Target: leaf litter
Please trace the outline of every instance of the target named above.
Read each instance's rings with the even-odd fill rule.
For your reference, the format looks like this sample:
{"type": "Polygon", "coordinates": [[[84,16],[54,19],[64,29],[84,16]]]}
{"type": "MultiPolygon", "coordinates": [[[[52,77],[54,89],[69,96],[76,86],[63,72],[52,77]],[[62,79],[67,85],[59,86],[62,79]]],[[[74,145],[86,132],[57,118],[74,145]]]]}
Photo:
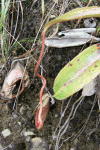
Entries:
{"type": "Polygon", "coordinates": [[[82,28],[78,29],[73,29],[60,32],[58,32],[58,34],[51,38],[46,38],[45,43],[46,46],[53,47],[61,48],[66,47],[79,46],[87,43],[91,41],[91,39],[93,43],[98,42],[100,41],[100,38],[98,38],[94,36],[90,35],[92,34],[96,32],[96,28],[82,28]],[[91,34],[87,34],[90,33],[91,33],[91,34]]]}

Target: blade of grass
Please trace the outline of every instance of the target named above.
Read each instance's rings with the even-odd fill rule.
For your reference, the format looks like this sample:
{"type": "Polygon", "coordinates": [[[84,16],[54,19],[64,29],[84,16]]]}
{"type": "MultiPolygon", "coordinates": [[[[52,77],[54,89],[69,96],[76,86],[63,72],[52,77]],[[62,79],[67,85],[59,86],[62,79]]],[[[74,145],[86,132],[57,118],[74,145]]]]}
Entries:
{"type": "Polygon", "coordinates": [[[41,23],[42,25],[44,14],[44,0],[42,0],[42,16],[41,23]]]}
{"type": "Polygon", "coordinates": [[[44,0],[42,0],[42,14],[44,17],[44,0]]]}
{"type": "Polygon", "coordinates": [[[3,32],[2,28],[3,28],[6,17],[9,5],[10,1],[11,0],[8,0],[5,4],[5,2],[6,1],[2,0],[1,9],[1,16],[0,29],[0,33],[2,38],[0,39],[2,39],[1,43],[2,47],[1,46],[2,51],[2,55],[4,58],[4,52],[5,50],[5,55],[7,55],[7,51],[6,38],[6,32],[5,31],[3,32]],[[3,40],[3,45],[2,43],[3,40]]]}

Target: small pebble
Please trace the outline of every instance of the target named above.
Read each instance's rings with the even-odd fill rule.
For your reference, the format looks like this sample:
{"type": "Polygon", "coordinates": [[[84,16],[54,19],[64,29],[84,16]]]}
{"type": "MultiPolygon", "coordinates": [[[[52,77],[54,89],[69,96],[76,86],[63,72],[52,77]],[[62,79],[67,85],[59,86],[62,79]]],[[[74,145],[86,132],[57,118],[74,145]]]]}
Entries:
{"type": "Polygon", "coordinates": [[[29,148],[28,150],[49,150],[49,147],[46,141],[47,140],[45,140],[41,138],[37,137],[32,139],[31,139],[30,143],[29,148]]]}
{"type": "Polygon", "coordinates": [[[2,134],[4,138],[8,137],[11,133],[12,132],[8,129],[6,129],[2,131],[2,134]]]}
{"type": "Polygon", "coordinates": [[[59,117],[58,116],[58,114],[55,114],[55,118],[59,117]]]}
{"type": "Polygon", "coordinates": [[[34,132],[30,131],[26,131],[25,133],[24,131],[24,136],[35,135],[34,132]]]}
{"type": "Polygon", "coordinates": [[[32,137],[28,136],[26,138],[26,142],[29,142],[31,138],[32,137]]]}
{"type": "Polygon", "coordinates": [[[95,22],[94,18],[88,18],[90,19],[85,19],[84,22],[85,27],[88,28],[92,28],[96,27],[96,20],[95,22]]]}
{"type": "Polygon", "coordinates": [[[75,148],[71,148],[70,150],[75,150],[75,148]]]}
{"type": "Polygon", "coordinates": [[[25,115],[26,107],[25,106],[21,106],[20,110],[19,111],[22,116],[25,115]]]}
{"type": "Polygon", "coordinates": [[[18,122],[18,125],[21,126],[21,122],[18,122]]]}

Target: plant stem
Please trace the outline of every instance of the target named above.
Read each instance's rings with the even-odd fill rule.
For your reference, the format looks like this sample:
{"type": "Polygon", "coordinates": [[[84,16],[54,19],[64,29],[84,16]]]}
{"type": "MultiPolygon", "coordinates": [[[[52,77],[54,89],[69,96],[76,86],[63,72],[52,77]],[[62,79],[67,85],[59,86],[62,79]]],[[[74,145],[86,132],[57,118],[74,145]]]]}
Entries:
{"type": "Polygon", "coordinates": [[[38,69],[39,66],[41,61],[44,50],[45,34],[43,31],[42,38],[42,47],[41,51],[37,64],[35,68],[35,75],[42,79],[43,79],[44,83],[40,91],[40,97],[39,95],[40,99],[40,107],[39,111],[38,120],[37,127],[35,128],[42,128],[43,126],[43,122],[41,116],[43,108],[42,97],[43,91],[46,85],[46,79],[44,77],[37,73],[38,69]]]}

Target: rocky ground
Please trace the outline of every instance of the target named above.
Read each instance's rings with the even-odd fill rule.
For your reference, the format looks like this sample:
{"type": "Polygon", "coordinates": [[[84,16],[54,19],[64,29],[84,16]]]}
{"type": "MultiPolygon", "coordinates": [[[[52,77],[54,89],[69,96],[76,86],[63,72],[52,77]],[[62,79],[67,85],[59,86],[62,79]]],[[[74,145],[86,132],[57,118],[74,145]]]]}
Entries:
{"type": "MultiPolygon", "coordinates": [[[[28,87],[22,94],[18,96],[16,106],[14,107],[15,98],[9,102],[4,100],[0,97],[0,150],[7,149],[7,150],[44,150],[48,149],[55,150],[55,146],[59,130],[64,124],[67,119],[72,107],[74,103],[80,96],[82,91],[77,92],[79,93],[74,94],[68,107],[65,113],[59,128],[55,134],[55,132],[60,119],[62,113],[65,108],[70,100],[70,98],[68,98],[63,101],[55,100],[55,104],[50,103],[50,107],[48,115],[43,127],[42,130],[37,130],[35,126],[35,115],[37,106],[39,102],[39,94],[42,84],[40,79],[34,75],[34,71],[36,64],[34,59],[38,60],[38,58],[41,48],[41,44],[29,55],[29,59],[27,64],[26,69],[29,75],[30,83],[28,87]],[[35,147],[32,148],[32,140],[37,137],[42,138],[42,139],[36,141],[42,143],[40,147],[37,148],[35,147]],[[44,146],[45,145],[44,149],[39,148],[44,146]],[[46,140],[46,144],[43,142],[46,140]],[[40,141],[44,139],[44,141],[40,141]]],[[[78,108],[75,115],[71,120],[68,128],[64,135],[60,138],[59,147],[63,141],[63,143],[60,149],[63,150],[100,150],[99,115],[97,99],[94,95],[90,97],[85,97],[84,99],[78,108]],[[87,123],[85,127],[83,128],[85,124],[92,107],[96,98],[96,101],[94,107],[87,123]]],[[[24,49],[18,44],[14,45],[9,52],[5,62],[3,61],[1,65],[4,65],[0,73],[0,89],[2,89],[3,83],[11,67],[11,64],[14,59],[14,57],[18,57],[25,53],[25,49],[30,50],[40,27],[42,14],[41,11],[41,1],[29,1],[27,0],[22,2],[23,12],[23,26],[21,31],[20,29],[22,16],[19,16],[19,20],[16,36],[20,33],[19,40],[24,49]]],[[[44,76],[47,80],[47,87],[50,93],[53,95],[53,88],[54,80],[60,70],[82,50],[89,46],[89,44],[85,44],[84,46],[79,46],[67,48],[55,48],[45,47],[45,54],[42,61],[43,68],[45,71],[43,72],[44,76]]],[[[49,20],[53,19],[59,15],[62,9],[63,0],[58,0],[57,4],[52,0],[44,0],[45,6],[45,14],[44,19],[48,13],[54,4],[55,4],[54,8],[52,9],[45,22],[45,24],[49,20]]],[[[81,7],[79,1],[69,1],[64,6],[64,13],[74,8],[81,7]]],[[[66,23],[61,23],[59,26],[59,31],[62,31],[66,29],[70,29],[74,27],[76,21],[71,21],[66,23]]],[[[34,47],[38,45],[41,41],[42,28],[37,39],[34,47]]],[[[50,36],[55,30],[57,26],[54,26],[48,31],[46,36],[50,36]]],[[[82,19],[77,28],[84,27],[84,20],[82,19]]],[[[19,60],[21,64],[25,67],[27,59],[23,60],[19,60]]],[[[100,5],[100,2],[94,1],[89,5],[100,5]]],[[[16,18],[17,3],[15,5],[14,14],[14,18],[16,18]]],[[[84,6],[87,6],[87,1],[82,0],[81,4],[84,6]]],[[[100,19],[96,18],[97,26],[100,19]]],[[[39,68],[39,72],[42,70],[39,68]]],[[[21,15],[21,8],[20,13],[21,15]]]]}

